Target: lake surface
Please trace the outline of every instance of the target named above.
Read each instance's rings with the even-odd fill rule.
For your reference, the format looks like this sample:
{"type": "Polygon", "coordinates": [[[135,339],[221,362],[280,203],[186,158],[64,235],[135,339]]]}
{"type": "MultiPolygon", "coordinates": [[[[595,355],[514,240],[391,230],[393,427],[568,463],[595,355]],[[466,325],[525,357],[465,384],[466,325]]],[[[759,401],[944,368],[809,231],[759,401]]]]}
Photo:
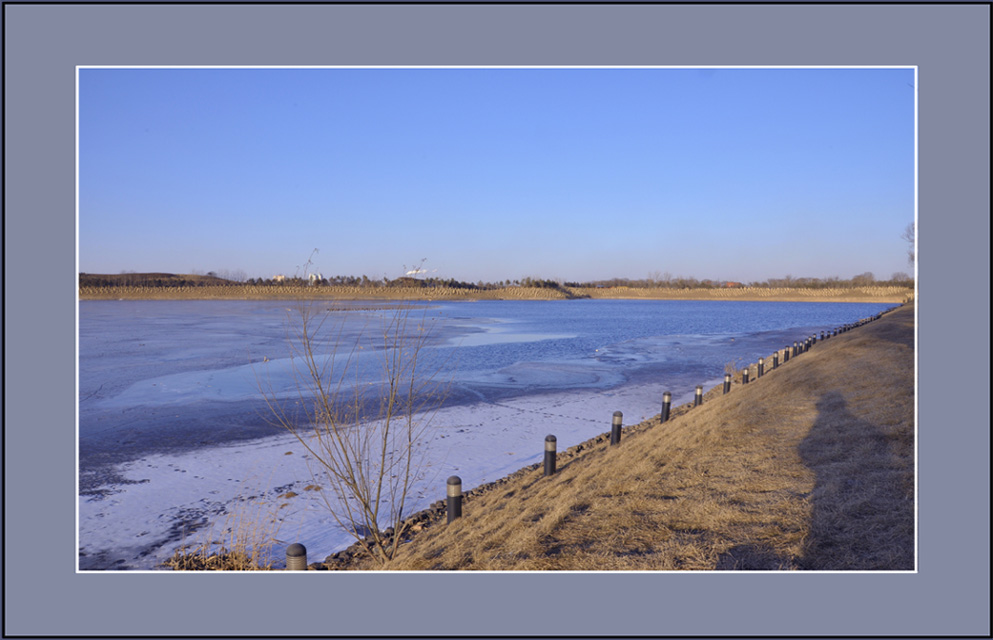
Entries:
{"type": "MultiPolygon", "coordinates": [[[[78,550],[80,570],[157,570],[180,546],[214,540],[246,516],[278,523],[279,536],[271,538],[272,554],[282,559],[287,543],[300,542],[319,560],[355,541],[328,510],[328,492],[307,490],[319,483],[320,469],[292,436],[272,425],[259,382],[276,398],[291,403],[298,399],[287,335],[299,304],[285,301],[82,301],[79,305],[79,451],[78,550]]],[[[432,416],[430,431],[416,444],[420,462],[404,505],[411,514],[444,497],[446,478],[458,474],[466,491],[541,461],[545,435],[556,434],[560,451],[609,430],[613,412],[621,411],[626,426],[658,414],[663,391],[672,391],[674,405],[691,400],[695,385],[717,386],[728,362],[750,363],[807,336],[877,314],[891,305],[871,304],[579,300],[575,301],[493,301],[413,304],[409,313],[410,329],[429,328],[419,362],[426,371],[437,370],[436,381],[450,386],[445,406],[432,416]]],[[[345,389],[375,390],[381,370],[383,320],[394,315],[397,305],[350,303],[331,313],[318,335],[331,341],[317,352],[322,357],[335,351],[349,362],[345,389]]],[[[314,309],[323,313],[330,303],[320,301],[314,309]]]]}
{"type": "MultiPolygon", "coordinates": [[[[436,380],[450,384],[447,404],[492,403],[512,398],[563,392],[596,393],[631,385],[658,385],[658,398],[665,389],[679,396],[723,376],[724,366],[729,361],[753,362],[797,340],[881,312],[892,304],[772,302],[575,300],[571,301],[497,301],[414,303],[410,320],[431,329],[421,360],[425,370],[437,371],[436,380]]],[[[173,452],[281,433],[267,421],[269,414],[260,394],[260,378],[283,398],[295,393],[287,335],[297,303],[284,301],[80,301],[79,306],[79,437],[81,488],[106,482],[108,466],[156,452],[173,452]]],[[[382,319],[393,313],[388,305],[338,303],[327,324],[343,351],[352,354],[350,377],[358,387],[376,382],[382,319]]],[[[631,412],[653,416],[654,398],[631,412]]]]}

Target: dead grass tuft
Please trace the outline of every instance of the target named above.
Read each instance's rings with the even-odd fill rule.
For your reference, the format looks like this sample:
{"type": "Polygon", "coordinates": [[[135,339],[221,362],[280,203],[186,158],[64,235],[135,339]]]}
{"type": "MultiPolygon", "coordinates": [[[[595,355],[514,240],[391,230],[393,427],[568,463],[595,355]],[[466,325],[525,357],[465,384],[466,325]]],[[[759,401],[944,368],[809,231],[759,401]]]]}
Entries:
{"type": "MultiPolygon", "coordinates": [[[[193,571],[225,570],[242,571],[271,570],[274,564],[273,546],[276,541],[281,522],[276,514],[286,503],[274,507],[261,492],[254,497],[241,500],[238,504],[225,518],[223,524],[213,526],[202,535],[198,543],[178,549],[170,559],[163,565],[174,570],[193,571]]],[[[289,492],[278,498],[290,498],[289,492]]]]}

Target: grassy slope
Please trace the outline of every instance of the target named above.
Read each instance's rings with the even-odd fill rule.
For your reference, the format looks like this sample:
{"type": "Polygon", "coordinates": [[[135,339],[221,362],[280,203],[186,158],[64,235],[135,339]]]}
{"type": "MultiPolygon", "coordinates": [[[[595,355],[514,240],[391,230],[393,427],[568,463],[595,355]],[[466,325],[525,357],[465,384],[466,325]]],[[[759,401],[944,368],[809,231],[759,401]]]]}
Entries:
{"type": "Polygon", "coordinates": [[[578,455],[560,455],[558,474],[543,479],[540,469],[525,471],[490,489],[467,496],[463,518],[450,525],[435,521],[418,533],[386,570],[908,570],[914,568],[914,306],[906,305],[864,326],[826,340],[761,378],[743,386],[737,381],[729,395],[711,389],[701,408],[680,407],[666,425],[653,421],[627,429],[619,447],[595,444],[578,455]]]}

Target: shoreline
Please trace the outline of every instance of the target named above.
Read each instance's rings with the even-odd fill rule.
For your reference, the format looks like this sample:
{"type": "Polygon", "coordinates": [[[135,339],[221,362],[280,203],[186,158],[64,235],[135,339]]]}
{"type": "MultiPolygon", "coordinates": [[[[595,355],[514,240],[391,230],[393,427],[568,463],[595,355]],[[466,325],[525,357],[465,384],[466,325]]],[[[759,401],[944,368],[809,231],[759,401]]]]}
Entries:
{"type": "Polygon", "coordinates": [[[754,287],[699,289],[651,289],[624,287],[600,288],[567,288],[506,287],[499,289],[466,289],[423,287],[366,288],[337,286],[321,287],[290,287],[249,285],[191,287],[142,287],[124,286],[102,287],[79,287],[78,300],[278,300],[301,299],[354,301],[444,301],[505,300],[570,300],[583,299],[724,301],[905,303],[914,299],[914,290],[902,287],[884,286],[849,288],[772,288],[754,287]]]}
{"type": "MultiPolygon", "coordinates": [[[[96,542],[81,549],[80,570],[157,570],[134,566],[131,562],[151,560],[164,545],[189,540],[196,531],[222,525],[227,518],[240,517],[235,499],[243,490],[245,478],[261,479],[261,469],[282,470],[251,493],[302,517],[304,512],[320,512],[315,493],[307,489],[313,478],[289,470],[293,459],[307,456],[279,437],[265,442],[248,442],[222,447],[240,460],[235,467],[251,462],[241,473],[217,467],[213,454],[169,454],[144,457],[120,469],[125,482],[109,488],[105,495],[80,502],[82,527],[99,522],[105,511],[117,504],[132,516],[128,520],[130,538],[145,544],[116,549],[96,542]],[[146,496],[159,495],[161,490],[176,507],[168,516],[170,524],[165,539],[159,539],[156,528],[163,514],[145,512],[146,496]],[[200,490],[187,495],[187,488],[200,490]]],[[[433,471],[440,479],[455,472],[463,478],[470,501],[523,472],[530,473],[540,454],[531,444],[549,429],[559,435],[565,455],[600,448],[610,412],[622,407],[632,424],[625,432],[634,434],[650,423],[658,398],[649,398],[640,412],[618,396],[637,395],[653,385],[634,385],[582,397],[572,394],[556,394],[454,407],[444,410],[451,414],[439,433],[437,445],[448,452],[438,460],[433,471]],[[519,417],[540,415],[540,422],[535,422],[511,439],[499,433],[521,430],[519,417]],[[500,465],[478,466],[493,450],[500,450],[500,465]],[[490,433],[475,432],[482,423],[499,426],[502,431],[490,433]]],[[[286,533],[315,552],[311,565],[322,556],[336,568],[352,568],[345,553],[343,566],[331,559],[338,551],[325,547],[330,521],[319,519],[314,523],[293,518],[286,522],[286,533]]],[[[420,529],[441,515],[430,501],[438,481],[432,482],[414,502],[420,503],[420,529]]],[[[673,406],[673,418],[691,408],[685,394],[680,395],[673,406]]],[[[715,393],[719,379],[704,382],[708,398],[715,393]]],[[[340,542],[345,549],[352,541],[345,537],[340,542]]]]}
{"type": "MultiPolygon", "coordinates": [[[[112,465],[86,495],[79,495],[81,529],[85,533],[79,561],[81,571],[169,571],[165,564],[179,547],[196,548],[208,539],[220,537],[233,521],[281,513],[283,534],[305,544],[315,561],[339,554],[358,543],[326,513],[320,493],[306,488],[317,483],[304,462],[312,458],[289,433],[274,430],[272,435],[180,451],[154,452],[112,465]],[[122,544],[113,538],[124,528],[131,544],[122,544]],[[175,506],[163,511],[157,507],[164,500],[175,506]],[[118,531],[105,529],[111,516],[118,531]],[[121,508],[127,516],[111,514],[121,508]],[[256,500],[243,499],[245,491],[256,500]]],[[[542,452],[532,444],[550,430],[556,431],[563,447],[583,449],[582,444],[598,437],[610,420],[611,412],[623,405],[634,424],[647,420],[656,402],[654,385],[642,383],[592,394],[562,391],[491,402],[471,402],[441,408],[431,421],[438,423],[424,444],[431,453],[424,475],[408,497],[412,515],[430,511],[447,476],[461,473],[468,493],[479,487],[491,487],[537,463],[542,452]]],[[[281,569],[285,544],[274,547],[272,560],[281,569]]],[[[692,397],[692,390],[680,395],[688,402],[692,397]]]]}
{"type": "MultiPolygon", "coordinates": [[[[802,418],[799,432],[790,433],[790,428],[779,424],[758,429],[752,424],[738,430],[751,435],[763,431],[771,435],[773,441],[794,439],[802,464],[808,467],[806,474],[786,473],[783,493],[798,506],[807,504],[798,511],[808,513],[810,530],[798,538],[806,543],[798,546],[788,539],[780,543],[784,548],[773,551],[771,541],[766,541],[766,548],[756,550],[748,546],[733,546],[718,558],[717,566],[677,567],[649,567],[653,570],[683,569],[788,571],[805,570],[886,570],[906,571],[915,568],[913,532],[914,477],[913,456],[906,453],[914,449],[916,436],[912,423],[910,435],[882,431],[882,424],[868,423],[870,439],[885,439],[889,441],[883,451],[848,450],[845,445],[837,445],[838,434],[815,422],[810,426],[802,418]],[[896,494],[897,501],[882,502],[887,496],[865,494],[850,504],[846,491],[842,490],[832,469],[839,465],[837,452],[845,449],[845,457],[854,456],[851,469],[873,476],[877,494],[896,494]],[[870,537],[883,539],[862,557],[832,556],[830,550],[850,544],[861,544],[870,537]],[[862,500],[876,500],[894,512],[880,517],[877,522],[863,523],[864,513],[858,511],[862,500]],[[834,518],[853,507],[857,513],[851,524],[840,530],[834,518]],[[889,447],[903,448],[901,459],[886,451],[889,447]],[[902,463],[911,468],[894,471],[889,468],[902,463]],[[881,537],[876,526],[889,530],[881,537]],[[902,487],[888,486],[896,480],[902,487]],[[814,475],[813,480],[802,475],[814,475]]],[[[515,513],[501,516],[505,523],[502,530],[486,514],[505,509],[504,497],[519,494],[514,504],[523,505],[534,487],[560,481],[546,478],[542,481],[542,463],[533,463],[495,481],[478,485],[463,493],[463,504],[470,503],[479,515],[470,513],[469,520],[445,526],[447,506],[444,500],[434,502],[429,508],[408,517],[402,544],[410,546],[402,559],[392,561],[384,567],[377,566],[361,554],[361,546],[358,542],[345,550],[308,564],[307,569],[322,571],[418,571],[495,569],[475,564],[479,562],[495,561],[501,570],[572,568],[547,566],[547,554],[534,566],[504,566],[504,562],[513,563],[497,553],[490,559],[476,558],[472,554],[478,547],[495,548],[486,544],[490,539],[506,537],[522,517],[514,514],[527,508],[520,506],[506,509],[515,513]],[[480,521],[487,522],[488,531],[472,534],[467,546],[471,551],[459,550],[449,553],[469,532],[465,524],[476,525],[480,521]]],[[[846,426],[841,429],[856,441],[867,439],[865,432],[851,427],[860,423],[865,407],[857,407],[860,394],[868,394],[870,406],[879,402],[872,392],[851,383],[845,376],[831,382],[825,382],[822,358],[828,361],[827,368],[833,371],[838,368],[831,363],[832,353],[860,351],[868,345],[873,352],[884,341],[904,342],[907,336],[881,323],[867,333],[863,331],[838,340],[847,331],[863,328],[896,312],[900,315],[897,324],[907,322],[906,313],[909,306],[910,324],[914,321],[913,305],[904,304],[837,329],[827,351],[816,350],[813,356],[800,355],[809,365],[796,368],[783,362],[786,379],[777,386],[789,388],[791,378],[826,385],[812,390],[814,395],[823,394],[838,399],[848,396],[853,405],[842,413],[858,412],[841,417],[846,426]]],[[[704,433],[713,440],[715,432],[719,441],[739,439],[742,435],[727,426],[726,413],[720,413],[720,405],[746,406],[742,416],[757,424],[769,420],[764,410],[739,401],[738,395],[761,393],[762,386],[758,384],[745,388],[740,369],[732,380],[733,397],[727,398],[721,384],[713,386],[711,380],[703,385],[705,409],[699,409],[684,395],[674,399],[669,420],[663,425],[656,415],[624,428],[624,441],[645,439],[649,447],[642,449],[642,456],[657,455],[657,440],[665,440],[670,433],[704,433]]],[[[603,432],[559,453],[560,471],[570,467],[586,467],[588,472],[600,465],[607,469],[608,477],[622,467],[632,465],[629,454],[619,453],[610,446],[610,432],[603,432]]],[[[785,449],[764,451],[760,454],[775,461],[773,466],[782,466],[788,457],[783,455],[793,445],[787,445],[785,449]]],[[[670,500],[678,500],[679,496],[667,494],[648,498],[659,501],[655,507],[664,512],[670,500]]],[[[693,456],[703,455],[699,450],[691,451],[685,465],[674,465],[681,469],[701,462],[693,456]]],[[[585,512],[590,508],[585,495],[575,509],[585,512]]],[[[890,362],[881,367],[902,371],[899,362],[890,362]]],[[[635,562],[633,566],[623,566],[623,570],[646,569],[635,562]]],[[[648,528],[654,540],[658,531],[655,524],[648,528]]],[[[621,495],[631,493],[621,481],[621,495]]],[[[567,527],[573,524],[567,517],[559,526],[567,527]]],[[[621,555],[632,555],[623,543],[621,555]]],[[[850,472],[843,484],[852,485],[850,472]]],[[[755,369],[757,364],[751,363],[743,369],[755,369]]],[[[662,474],[663,463],[653,470],[662,474]]],[[[585,548],[591,544],[586,540],[578,546],[585,548]]],[[[870,355],[865,363],[877,364],[870,355]]],[[[624,517],[615,513],[606,520],[624,517]]],[[[824,398],[816,406],[823,411],[824,398]]],[[[678,493],[685,488],[673,488],[672,493],[678,493]]],[[[567,478],[564,484],[568,485],[575,478],[567,478]]],[[[748,510],[754,505],[743,502],[748,510]]],[[[916,395],[916,389],[911,389],[910,396],[916,395]]],[[[646,552],[639,555],[649,556],[654,553],[646,552]]],[[[716,479],[726,468],[716,473],[716,479]]],[[[705,503],[710,497],[700,497],[705,503]]]]}

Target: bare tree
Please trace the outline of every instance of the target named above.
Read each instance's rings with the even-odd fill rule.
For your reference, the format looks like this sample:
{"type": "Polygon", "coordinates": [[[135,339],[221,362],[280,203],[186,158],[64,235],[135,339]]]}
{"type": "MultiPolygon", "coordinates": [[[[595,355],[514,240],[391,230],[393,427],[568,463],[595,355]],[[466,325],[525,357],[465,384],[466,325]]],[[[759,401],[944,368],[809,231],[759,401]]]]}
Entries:
{"type": "Polygon", "coordinates": [[[875,281],[875,275],[871,272],[866,272],[852,277],[852,285],[857,287],[862,286],[868,286],[872,285],[875,281]]]}
{"type": "Polygon", "coordinates": [[[317,473],[326,478],[329,494],[322,492],[326,506],[336,522],[357,539],[369,555],[383,564],[395,556],[404,532],[407,502],[413,485],[424,469],[419,447],[446,393],[434,379],[441,366],[424,372],[422,354],[431,333],[423,318],[414,323],[411,304],[404,304],[387,311],[372,343],[363,334],[349,338],[345,345],[344,322],[334,320],[335,309],[327,309],[326,302],[320,305],[301,303],[291,317],[289,338],[295,395],[289,399],[281,399],[268,376],[259,385],[277,425],[292,433],[318,463],[317,473]],[[378,372],[370,384],[368,377],[377,364],[378,372]],[[392,536],[384,532],[392,527],[392,536]]]}
{"type": "Polygon", "coordinates": [[[414,266],[408,268],[405,264],[403,267],[404,275],[407,277],[412,277],[416,278],[422,274],[427,273],[427,271],[424,267],[424,263],[426,262],[427,258],[422,258],[419,263],[414,266]]]}
{"type": "Polygon", "coordinates": [[[912,265],[915,261],[916,257],[916,240],[915,235],[916,231],[915,227],[915,223],[910,223],[906,228],[901,236],[901,238],[907,241],[910,246],[908,250],[908,260],[912,265]]]}

